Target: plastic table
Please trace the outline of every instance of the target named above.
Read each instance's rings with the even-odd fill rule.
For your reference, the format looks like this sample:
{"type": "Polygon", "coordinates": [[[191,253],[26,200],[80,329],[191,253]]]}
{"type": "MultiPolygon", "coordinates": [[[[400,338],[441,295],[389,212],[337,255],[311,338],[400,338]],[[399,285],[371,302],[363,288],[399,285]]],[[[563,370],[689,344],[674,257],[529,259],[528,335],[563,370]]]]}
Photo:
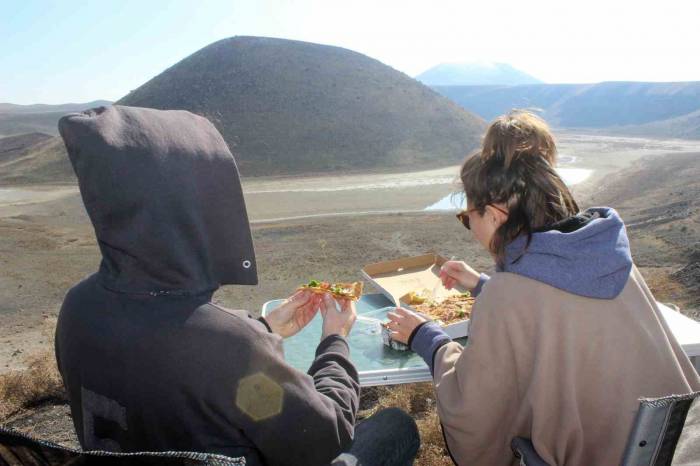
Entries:
{"type": "MultiPolygon", "coordinates": [[[[390,385],[428,381],[432,380],[428,367],[419,356],[411,351],[396,351],[383,345],[378,323],[358,318],[348,338],[352,360],[358,370],[361,386],[390,385]]],[[[315,350],[320,338],[322,319],[318,314],[307,327],[296,335],[284,341],[285,358],[290,365],[302,371],[307,371],[313,361],[315,350]]],[[[663,304],[659,303],[660,309],[673,333],[696,368],[700,372],[700,324],[663,304]]],[[[357,304],[358,316],[382,320],[386,320],[386,313],[394,308],[393,303],[382,294],[364,294],[357,304]]],[[[269,301],[263,305],[262,312],[263,316],[281,304],[283,299],[269,301]]],[[[467,342],[465,338],[457,341],[467,342]]]]}

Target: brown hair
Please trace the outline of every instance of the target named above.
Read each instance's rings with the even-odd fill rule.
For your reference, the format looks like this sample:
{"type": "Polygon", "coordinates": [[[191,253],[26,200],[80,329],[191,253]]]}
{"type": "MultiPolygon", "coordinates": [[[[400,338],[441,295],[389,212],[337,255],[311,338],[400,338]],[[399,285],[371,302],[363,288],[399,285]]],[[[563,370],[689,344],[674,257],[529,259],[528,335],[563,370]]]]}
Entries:
{"type": "Polygon", "coordinates": [[[557,158],[557,151],[553,136],[544,120],[528,111],[515,110],[496,119],[488,128],[481,150],[468,157],[462,165],[460,175],[465,194],[471,207],[483,215],[487,204],[503,203],[508,211],[508,219],[495,233],[490,246],[498,261],[502,263],[505,257],[505,247],[518,236],[526,234],[528,246],[535,231],[578,213],[579,208],[571,193],[554,168],[557,158]]]}

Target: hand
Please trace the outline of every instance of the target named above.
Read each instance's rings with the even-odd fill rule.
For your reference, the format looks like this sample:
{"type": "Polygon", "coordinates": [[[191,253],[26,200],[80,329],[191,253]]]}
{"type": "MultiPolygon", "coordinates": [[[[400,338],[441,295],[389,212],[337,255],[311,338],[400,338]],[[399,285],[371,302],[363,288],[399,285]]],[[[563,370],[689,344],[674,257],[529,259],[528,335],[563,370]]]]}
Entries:
{"type": "Polygon", "coordinates": [[[442,266],[439,275],[445,288],[450,289],[454,288],[457,283],[467,290],[473,290],[478,284],[480,276],[478,272],[462,261],[447,261],[442,266]]]}
{"type": "Polygon", "coordinates": [[[336,334],[345,337],[348,335],[356,319],[356,311],[355,304],[352,300],[346,299],[337,300],[341,308],[339,312],[336,307],[336,300],[328,293],[324,293],[321,302],[320,312],[323,318],[323,323],[322,340],[331,335],[336,334]]]}
{"type": "Polygon", "coordinates": [[[406,309],[398,307],[394,312],[389,312],[387,315],[390,321],[387,326],[391,332],[391,338],[396,341],[407,344],[409,338],[417,326],[427,321],[428,319],[406,309]]]}
{"type": "Polygon", "coordinates": [[[265,318],[272,331],[285,338],[289,337],[297,333],[307,325],[312,320],[319,308],[321,301],[321,296],[305,290],[300,290],[290,297],[280,306],[269,313],[265,318]]]}

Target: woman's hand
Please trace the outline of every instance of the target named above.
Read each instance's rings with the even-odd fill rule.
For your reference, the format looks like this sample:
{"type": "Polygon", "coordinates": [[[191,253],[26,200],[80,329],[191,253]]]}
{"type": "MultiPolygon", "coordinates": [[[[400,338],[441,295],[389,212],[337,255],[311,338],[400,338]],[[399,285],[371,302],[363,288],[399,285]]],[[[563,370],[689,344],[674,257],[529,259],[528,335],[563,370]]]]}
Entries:
{"type": "Polygon", "coordinates": [[[391,332],[391,338],[396,341],[407,344],[409,338],[415,329],[417,327],[428,320],[428,319],[406,309],[398,307],[394,312],[389,312],[387,315],[390,321],[387,326],[391,332]]]}
{"type": "Polygon", "coordinates": [[[322,298],[320,311],[323,318],[322,340],[331,335],[336,334],[345,337],[348,335],[356,319],[356,311],[355,304],[352,300],[346,299],[342,299],[337,301],[340,305],[340,311],[336,306],[336,301],[329,293],[325,293],[322,298]]]}
{"type": "Polygon", "coordinates": [[[269,313],[265,318],[272,331],[285,338],[289,337],[297,333],[301,330],[312,320],[319,308],[321,301],[321,296],[305,290],[300,290],[290,297],[280,306],[269,313]]]}
{"type": "Polygon", "coordinates": [[[445,288],[450,289],[454,288],[457,283],[467,290],[473,290],[479,282],[480,274],[464,262],[462,261],[447,261],[442,266],[439,275],[445,288]]]}

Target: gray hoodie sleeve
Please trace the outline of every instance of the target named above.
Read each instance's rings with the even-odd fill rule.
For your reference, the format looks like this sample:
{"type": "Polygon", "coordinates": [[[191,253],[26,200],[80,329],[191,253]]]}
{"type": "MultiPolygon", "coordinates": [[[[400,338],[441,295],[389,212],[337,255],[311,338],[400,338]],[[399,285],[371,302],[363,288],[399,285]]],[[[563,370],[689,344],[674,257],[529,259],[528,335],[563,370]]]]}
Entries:
{"type": "Polygon", "coordinates": [[[247,341],[247,349],[228,344],[226,352],[232,367],[230,376],[224,384],[213,388],[215,403],[221,409],[229,408],[229,418],[257,448],[268,465],[316,465],[327,464],[350,445],[353,437],[355,418],[359,405],[359,384],[357,372],[349,359],[349,349],[344,338],[330,335],[317,346],[316,357],[307,374],[293,368],[284,361],[281,337],[266,330],[263,324],[253,319],[240,319],[247,321],[239,338],[247,341]],[[237,364],[247,352],[245,368],[237,364]]]}

